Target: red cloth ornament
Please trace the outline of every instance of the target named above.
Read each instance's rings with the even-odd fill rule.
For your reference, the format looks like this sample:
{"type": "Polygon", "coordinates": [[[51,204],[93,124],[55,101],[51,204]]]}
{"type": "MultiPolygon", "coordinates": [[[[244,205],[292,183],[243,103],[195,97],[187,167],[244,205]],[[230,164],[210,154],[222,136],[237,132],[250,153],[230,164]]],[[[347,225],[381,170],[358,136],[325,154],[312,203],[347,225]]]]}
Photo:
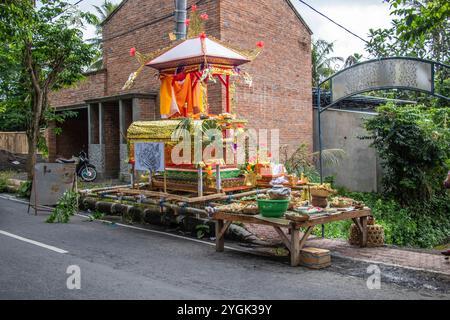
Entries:
{"type": "Polygon", "coordinates": [[[186,19],[185,22],[185,23],[188,27],[190,24],[190,19],[186,19]]]}
{"type": "Polygon", "coordinates": [[[204,13],[200,15],[200,18],[205,21],[209,19],[209,17],[207,13],[204,13]]]}
{"type": "Polygon", "coordinates": [[[200,35],[200,39],[203,40],[205,40],[207,37],[205,33],[206,32],[202,32],[200,35]]]}
{"type": "Polygon", "coordinates": [[[134,47],[130,49],[130,56],[133,57],[136,55],[136,50],[134,47]]]}
{"type": "Polygon", "coordinates": [[[264,48],[265,44],[263,41],[258,41],[260,42],[257,42],[256,46],[259,48],[264,48]]]}
{"type": "Polygon", "coordinates": [[[182,81],[186,79],[186,73],[182,72],[183,73],[176,74],[174,77],[174,81],[182,81]]]}
{"type": "Polygon", "coordinates": [[[195,12],[196,12],[198,8],[197,5],[193,4],[195,5],[192,5],[192,11],[195,12]]]}

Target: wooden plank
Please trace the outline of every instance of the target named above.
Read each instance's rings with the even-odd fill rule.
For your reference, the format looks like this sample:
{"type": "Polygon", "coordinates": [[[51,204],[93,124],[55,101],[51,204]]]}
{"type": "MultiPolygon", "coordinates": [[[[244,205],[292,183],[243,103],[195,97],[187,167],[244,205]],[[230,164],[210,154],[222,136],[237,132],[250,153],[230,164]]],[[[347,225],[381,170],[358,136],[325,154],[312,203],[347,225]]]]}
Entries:
{"type": "MultiPolygon", "coordinates": [[[[245,223],[250,223],[282,227],[287,228],[293,221],[282,218],[265,218],[260,215],[256,215],[252,216],[248,215],[219,212],[218,212],[213,215],[213,219],[220,219],[232,221],[239,221],[245,223]]],[[[359,211],[344,212],[339,214],[312,219],[308,221],[304,222],[300,222],[294,223],[297,227],[309,227],[333,222],[338,221],[371,216],[371,210],[357,210],[359,211]]]]}
{"type": "MultiPolygon", "coordinates": [[[[218,236],[216,236],[216,251],[219,252],[223,252],[224,250],[224,237],[222,234],[222,237],[218,236]]],[[[216,225],[215,232],[216,230],[216,235],[220,235],[222,230],[223,230],[224,225],[224,221],[222,220],[218,220],[216,221],[216,225]]]]}
{"type": "Polygon", "coordinates": [[[251,223],[272,226],[276,226],[288,228],[290,224],[290,221],[285,219],[278,219],[264,218],[258,215],[257,216],[238,214],[225,213],[221,212],[217,212],[213,214],[213,219],[216,220],[237,221],[244,223],[251,223]]]}
{"type": "Polygon", "coordinates": [[[281,239],[289,251],[291,251],[291,244],[289,239],[285,233],[283,232],[281,228],[277,226],[273,226],[273,227],[279,235],[281,239]]]}
{"type": "Polygon", "coordinates": [[[315,227],[308,227],[301,240],[299,246],[299,250],[302,250],[307,240],[314,228],[315,227]]]}
{"type": "Polygon", "coordinates": [[[368,217],[366,216],[360,218],[361,222],[362,232],[361,243],[361,247],[366,247],[367,245],[367,225],[368,217]]]}
{"type": "Polygon", "coordinates": [[[363,233],[363,229],[361,224],[358,218],[354,218],[352,219],[355,224],[356,225],[358,229],[361,234],[363,233]]]}
{"type": "Polygon", "coordinates": [[[206,202],[212,200],[216,200],[221,198],[227,195],[224,193],[217,193],[219,194],[214,194],[206,196],[191,198],[186,198],[189,199],[185,202],[191,203],[206,202]]]}
{"type": "Polygon", "coordinates": [[[219,234],[215,236],[221,238],[223,238],[224,237],[226,232],[232,223],[232,221],[227,221],[224,225],[222,229],[221,229],[219,234]]]}
{"type": "Polygon", "coordinates": [[[175,195],[167,193],[144,190],[126,189],[121,189],[117,192],[124,194],[125,195],[143,195],[147,197],[151,197],[164,198],[167,200],[176,200],[182,202],[187,202],[188,198],[183,196],[175,195]]]}
{"type": "MultiPolygon", "coordinates": [[[[171,180],[167,181],[167,189],[173,191],[186,192],[194,194],[198,194],[198,185],[196,184],[192,184],[184,183],[186,184],[171,182],[171,180]]],[[[162,180],[154,179],[153,182],[153,186],[154,188],[163,189],[164,187],[164,181],[162,180]]],[[[216,189],[209,188],[205,186],[204,187],[204,194],[214,194],[216,193],[216,189]]]]}
{"type": "Polygon", "coordinates": [[[150,197],[164,198],[167,200],[176,200],[181,202],[190,203],[207,202],[207,201],[219,199],[227,195],[224,193],[215,194],[199,197],[192,197],[192,198],[185,196],[181,196],[168,193],[152,191],[145,190],[123,189],[119,189],[118,192],[121,193],[131,195],[142,195],[150,197]]]}
{"type": "Polygon", "coordinates": [[[291,228],[291,240],[290,247],[291,245],[290,256],[290,260],[291,266],[295,267],[299,265],[300,245],[300,233],[299,229],[295,228],[291,228]]]}
{"type": "Polygon", "coordinates": [[[369,210],[354,210],[356,211],[344,212],[328,216],[322,216],[319,218],[314,218],[314,217],[308,221],[299,223],[297,223],[297,226],[304,227],[314,226],[317,225],[326,224],[332,222],[344,220],[349,220],[354,218],[358,218],[371,216],[371,211],[369,210]]]}
{"type": "Polygon", "coordinates": [[[229,196],[227,195],[217,200],[227,200],[231,197],[233,199],[239,199],[248,196],[252,196],[258,194],[262,194],[266,193],[269,189],[262,189],[258,190],[254,190],[246,192],[235,194],[229,196]]]}

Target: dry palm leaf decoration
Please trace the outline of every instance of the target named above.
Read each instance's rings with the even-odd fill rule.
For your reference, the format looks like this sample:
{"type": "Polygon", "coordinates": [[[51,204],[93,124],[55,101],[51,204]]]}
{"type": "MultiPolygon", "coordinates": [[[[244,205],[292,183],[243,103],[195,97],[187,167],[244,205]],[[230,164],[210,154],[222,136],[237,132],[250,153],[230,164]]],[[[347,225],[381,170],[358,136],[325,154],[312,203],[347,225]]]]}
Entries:
{"type": "MultiPolygon", "coordinates": [[[[139,52],[134,48],[130,48],[130,56],[135,57],[140,65],[136,72],[132,73],[129,77],[123,88],[123,90],[131,89],[136,79],[150,61],[170,50],[187,39],[184,39],[176,40],[174,33],[169,33],[169,39],[173,42],[170,46],[148,54],[143,54],[139,52]]],[[[203,40],[206,38],[205,29],[205,23],[209,18],[208,14],[199,12],[197,5],[192,5],[190,17],[185,22],[188,28],[187,40],[198,37],[203,40]]],[[[216,42],[252,60],[253,60],[261,53],[264,46],[264,41],[259,41],[256,45],[256,49],[252,50],[243,50],[235,48],[229,44],[210,36],[207,36],[216,42]]],[[[237,69],[235,74],[242,77],[245,83],[250,86],[252,85],[252,78],[247,72],[237,69]]],[[[215,82],[215,79],[211,76],[212,69],[205,64],[205,68],[203,71],[201,84],[207,79],[215,82]]],[[[205,63],[206,62],[206,55],[205,58],[205,63]]]]}

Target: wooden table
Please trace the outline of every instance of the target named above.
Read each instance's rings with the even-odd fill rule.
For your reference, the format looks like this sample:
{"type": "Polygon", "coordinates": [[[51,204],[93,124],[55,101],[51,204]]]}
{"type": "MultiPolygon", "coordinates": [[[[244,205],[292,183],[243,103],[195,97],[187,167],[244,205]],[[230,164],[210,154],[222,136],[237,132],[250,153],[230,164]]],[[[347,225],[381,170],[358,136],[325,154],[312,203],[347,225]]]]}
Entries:
{"type": "Polygon", "coordinates": [[[300,252],[315,226],[322,225],[333,222],[352,219],[361,234],[361,247],[367,246],[367,225],[368,217],[371,216],[371,210],[367,208],[363,210],[357,210],[345,212],[340,212],[325,216],[311,217],[310,221],[302,222],[295,222],[282,218],[266,218],[259,215],[253,216],[249,215],[225,213],[219,212],[214,213],[212,218],[216,221],[216,252],[224,252],[224,237],[227,230],[232,222],[237,222],[257,224],[271,226],[276,230],[284,244],[290,252],[290,256],[291,266],[298,266],[300,252]],[[283,232],[281,228],[286,228],[290,230],[290,237],[283,232]],[[301,236],[300,228],[306,228],[306,230],[301,236]]]}

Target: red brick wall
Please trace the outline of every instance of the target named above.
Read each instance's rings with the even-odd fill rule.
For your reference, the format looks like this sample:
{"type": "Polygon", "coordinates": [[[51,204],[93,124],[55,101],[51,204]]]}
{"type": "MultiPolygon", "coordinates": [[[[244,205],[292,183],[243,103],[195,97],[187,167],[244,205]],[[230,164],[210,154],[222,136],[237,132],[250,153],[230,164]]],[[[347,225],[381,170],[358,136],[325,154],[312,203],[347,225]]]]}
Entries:
{"type": "Polygon", "coordinates": [[[48,124],[48,127],[46,131],[46,139],[48,150],[48,155],[50,163],[55,161],[57,157],[56,155],[57,151],[56,140],[56,136],[54,132],[55,125],[54,121],[53,121],[48,124]]]}
{"type": "Polygon", "coordinates": [[[136,101],[140,118],[141,121],[152,121],[157,119],[156,104],[156,103],[154,99],[136,99],[136,101]]]}
{"type": "Polygon", "coordinates": [[[294,148],[305,142],[312,146],[313,132],[312,128],[311,61],[311,36],[294,12],[285,1],[261,0],[221,0],[221,8],[222,40],[229,42],[244,49],[251,49],[255,47],[257,41],[264,41],[266,45],[261,55],[253,62],[243,67],[253,76],[254,84],[250,89],[244,85],[238,86],[236,90],[236,103],[239,115],[249,120],[249,126],[255,128],[280,129],[280,142],[294,148]]]}
{"type": "Polygon", "coordinates": [[[99,144],[100,142],[99,129],[99,106],[98,104],[94,104],[92,105],[91,106],[91,135],[92,139],[91,143],[94,144],[99,144]]]}
{"type": "Polygon", "coordinates": [[[104,104],[104,128],[105,160],[105,174],[104,172],[106,178],[117,178],[120,170],[120,132],[119,113],[119,109],[118,104],[114,103],[110,103],[108,104],[104,104]]]}
{"type": "Polygon", "coordinates": [[[49,149],[49,160],[53,161],[60,157],[66,158],[70,158],[75,155],[78,156],[79,152],[82,151],[88,152],[88,128],[87,109],[77,110],[79,116],[75,118],[66,119],[64,123],[56,126],[62,129],[62,133],[59,135],[54,134],[55,123],[50,123],[47,134],[47,142],[49,149]]]}
{"type": "MultiPolygon", "coordinates": [[[[124,100],[123,102],[124,122],[124,130],[123,134],[126,138],[128,129],[130,127],[133,122],[133,121],[132,100],[124,100]]],[[[126,143],[126,141],[123,142],[126,143]]]]}
{"type": "Polygon", "coordinates": [[[106,89],[105,84],[106,75],[106,71],[102,70],[97,72],[86,75],[86,78],[71,87],[62,89],[58,91],[52,92],[49,97],[50,105],[56,107],[68,106],[85,104],[85,100],[93,99],[105,96],[106,89]]]}

